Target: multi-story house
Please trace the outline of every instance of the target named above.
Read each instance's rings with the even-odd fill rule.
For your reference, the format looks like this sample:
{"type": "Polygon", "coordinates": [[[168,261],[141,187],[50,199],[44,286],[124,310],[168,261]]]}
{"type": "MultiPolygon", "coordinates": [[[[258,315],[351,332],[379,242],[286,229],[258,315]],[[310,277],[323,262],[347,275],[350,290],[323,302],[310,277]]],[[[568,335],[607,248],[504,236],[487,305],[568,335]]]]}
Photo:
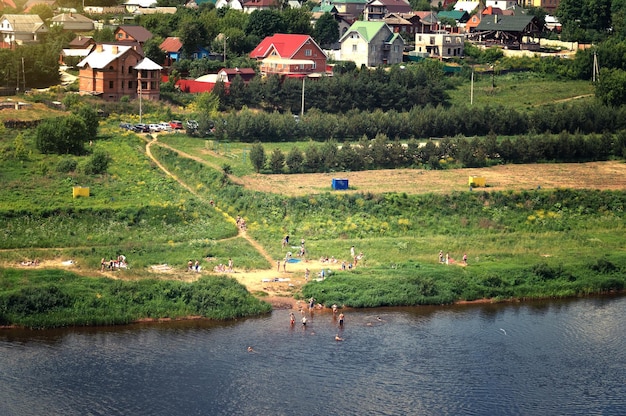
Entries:
{"type": "Polygon", "coordinates": [[[92,95],[101,97],[108,101],[116,101],[125,96],[136,99],[141,93],[141,98],[158,100],[160,95],[159,91],[161,66],[144,57],[131,46],[115,44],[97,44],[92,52],[77,65],[79,69],[79,94],[84,95],[92,95]]]}
{"type": "Polygon", "coordinates": [[[446,33],[435,33],[421,34],[419,33],[415,35],[415,52],[419,54],[428,54],[429,57],[443,60],[458,57],[462,57],[464,53],[464,44],[465,36],[460,34],[446,33]]]}
{"type": "Polygon", "coordinates": [[[364,65],[368,67],[375,67],[381,65],[401,63],[403,59],[404,41],[398,33],[394,33],[384,22],[373,22],[357,21],[350,28],[340,39],[341,49],[341,59],[352,61],[359,67],[364,65]]]}
{"type": "Polygon", "coordinates": [[[311,36],[298,34],[275,34],[275,35],[267,37],[250,53],[250,57],[260,62],[260,68],[261,75],[275,74],[296,77],[326,72],[326,66],[327,56],[311,36]]]}

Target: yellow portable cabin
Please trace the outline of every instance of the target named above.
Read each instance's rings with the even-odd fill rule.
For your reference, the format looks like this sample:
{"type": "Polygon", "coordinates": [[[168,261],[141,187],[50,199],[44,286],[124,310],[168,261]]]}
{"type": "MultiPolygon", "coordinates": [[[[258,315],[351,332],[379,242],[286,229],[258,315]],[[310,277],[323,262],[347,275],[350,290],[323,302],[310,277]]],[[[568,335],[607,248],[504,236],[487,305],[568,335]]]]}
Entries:
{"type": "Polygon", "coordinates": [[[478,177],[470,176],[469,179],[469,186],[474,187],[485,187],[486,185],[486,181],[484,177],[478,177]]]}
{"type": "Polygon", "coordinates": [[[90,195],[90,188],[88,187],[75,186],[74,188],[73,186],[73,197],[76,198],[81,196],[85,197],[89,197],[90,195]]]}

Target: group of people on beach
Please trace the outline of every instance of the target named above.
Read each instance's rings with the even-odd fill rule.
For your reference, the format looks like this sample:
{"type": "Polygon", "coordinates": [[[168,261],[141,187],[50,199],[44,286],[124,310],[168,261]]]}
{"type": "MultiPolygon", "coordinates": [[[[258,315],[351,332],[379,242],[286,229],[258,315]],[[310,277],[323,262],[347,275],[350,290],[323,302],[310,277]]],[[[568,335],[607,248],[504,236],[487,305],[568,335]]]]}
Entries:
{"type": "MultiPolygon", "coordinates": [[[[443,250],[440,250],[439,255],[439,263],[448,265],[456,262],[449,254],[447,251],[444,256],[443,250]]],[[[464,253],[462,257],[462,263],[463,265],[467,265],[467,254],[464,253]]]]}
{"type": "Polygon", "coordinates": [[[126,256],[120,254],[117,258],[108,260],[108,261],[104,258],[101,259],[101,272],[108,270],[112,271],[121,269],[122,268],[127,268],[126,256]]]}

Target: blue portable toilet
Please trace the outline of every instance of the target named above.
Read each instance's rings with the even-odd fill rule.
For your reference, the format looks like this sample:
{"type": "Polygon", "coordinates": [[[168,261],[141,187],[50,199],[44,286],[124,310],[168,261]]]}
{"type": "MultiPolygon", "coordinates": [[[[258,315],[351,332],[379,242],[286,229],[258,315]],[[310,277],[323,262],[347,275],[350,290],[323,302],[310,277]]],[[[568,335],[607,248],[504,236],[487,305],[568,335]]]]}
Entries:
{"type": "Polygon", "coordinates": [[[334,178],[333,180],[332,178],[332,189],[335,190],[347,190],[349,187],[348,183],[348,179],[338,179],[334,178]]]}

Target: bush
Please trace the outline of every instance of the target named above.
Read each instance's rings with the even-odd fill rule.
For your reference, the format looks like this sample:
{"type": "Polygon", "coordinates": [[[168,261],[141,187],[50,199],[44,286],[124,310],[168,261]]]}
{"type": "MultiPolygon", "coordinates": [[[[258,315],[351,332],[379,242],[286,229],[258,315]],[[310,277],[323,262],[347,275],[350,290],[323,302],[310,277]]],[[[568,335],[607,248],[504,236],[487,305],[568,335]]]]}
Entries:
{"type": "Polygon", "coordinates": [[[77,166],[77,161],[71,158],[64,158],[59,161],[56,168],[56,171],[62,173],[68,173],[73,172],[76,170],[77,166]]]}
{"type": "Polygon", "coordinates": [[[94,150],[94,153],[85,165],[84,170],[84,174],[101,174],[106,173],[109,165],[111,161],[111,158],[109,154],[103,150],[94,150]]]}

